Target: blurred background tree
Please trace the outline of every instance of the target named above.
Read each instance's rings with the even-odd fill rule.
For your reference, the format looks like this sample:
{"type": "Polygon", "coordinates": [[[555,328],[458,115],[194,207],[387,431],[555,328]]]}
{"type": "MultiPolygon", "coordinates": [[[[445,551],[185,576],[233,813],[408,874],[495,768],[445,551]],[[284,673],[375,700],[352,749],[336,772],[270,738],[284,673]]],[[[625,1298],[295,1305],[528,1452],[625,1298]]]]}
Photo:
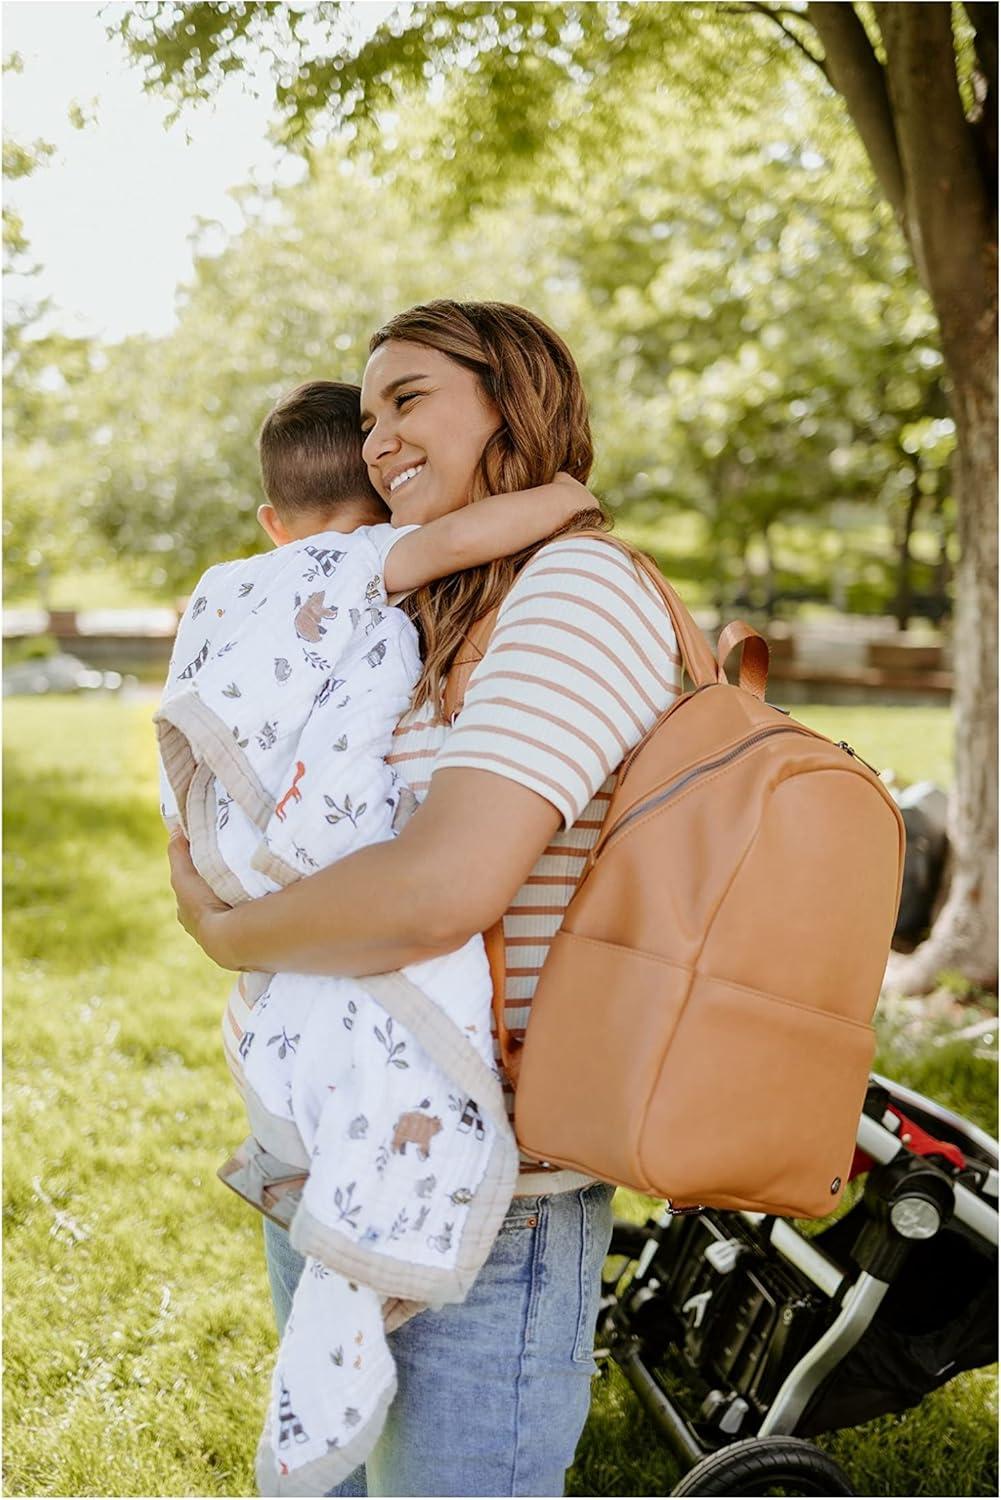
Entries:
{"type": "MultiPolygon", "coordinates": [[[[90,528],[74,493],[73,470],[83,438],[78,421],[77,390],[90,374],[91,351],[87,341],[45,331],[46,299],[38,297],[33,286],[41,267],[34,261],[21,217],[7,200],[2,212],[4,376],[4,574],[7,584],[33,583],[44,603],[51,574],[92,549],[90,528]]],[[[42,139],[28,144],[3,136],[2,168],[5,185],[23,179],[44,167],[54,148],[42,139]]],[[[22,64],[17,53],[4,59],[4,72],[20,71],[22,64]]]]}
{"type": "MultiPolygon", "coordinates": [[[[133,339],[106,351],[70,404],[94,438],[75,475],[95,537],[144,567],[157,587],[182,588],[219,550],[254,544],[255,430],[278,391],[312,375],[359,375],[370,331],[401,306],[439,294],[524,301],[562,330],[580,360],[592,401],[599,456],[596,484],[629,531],[701,600],[770,613],[807,598],[851,608],[944,614],[955,566],[957,774],[952,833],[958,861],[950,901],[932,935],[897,977],[913,993],[950,967],[988,983],[996,972],[996,466],[993,257],[996,253],[996,6],[453,4],[401,5],[363,41],[351,38],[347,6],[242,4],[126,6],[116,25],[152,89],[186,107],[263,55],[274,67],[276,134],[308,161],[309,178],[295,189],[246,195],[247,230],[221,249],[210,225],[176,332],[166,340],[133,339]]],[[[40,494],[51,468],[40,456],[35,479],[40,494]]]]}

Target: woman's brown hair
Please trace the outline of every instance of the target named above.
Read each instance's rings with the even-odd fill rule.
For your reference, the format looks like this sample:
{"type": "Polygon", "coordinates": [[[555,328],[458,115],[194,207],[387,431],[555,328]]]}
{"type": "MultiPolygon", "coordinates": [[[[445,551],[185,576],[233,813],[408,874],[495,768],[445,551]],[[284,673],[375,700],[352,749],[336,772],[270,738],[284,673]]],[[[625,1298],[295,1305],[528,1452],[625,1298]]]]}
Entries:
{"type": "MultiPolygon", "coordinates": [[[[489,495],[530,489],[549,482],[561,470],[585,484],[592,468],[593,452],[586,400],[576,363],[563,340],[533,313],[512,304],[493,302],[459,302],[443,299],[416,306],[397,315],[371,337],[370,353],[389,340],[412,342],[441,352],[475,374],[484,393],[500,412],[501,428],[487,441],[474,477],[472,502],[489,495]]],[[[503,599],[523,566],[544,542],[540,542],[513,556],[439,580],[412,593],[403,605],[419,629],[424,665],[412,699],[415,709],[428,704],[440,719],[443,686],[467,631],[503,599]]],[[[610,529],[611,523],[598,508],[581,513],[558,536],[586,527],[610,529]]]]}

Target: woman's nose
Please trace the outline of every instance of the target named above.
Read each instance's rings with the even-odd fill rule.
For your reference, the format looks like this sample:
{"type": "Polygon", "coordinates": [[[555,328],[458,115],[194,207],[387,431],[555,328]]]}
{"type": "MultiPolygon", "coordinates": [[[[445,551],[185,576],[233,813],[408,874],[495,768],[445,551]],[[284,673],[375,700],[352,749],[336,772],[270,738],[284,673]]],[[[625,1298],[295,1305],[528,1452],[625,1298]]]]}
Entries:
{"type": "Polygon", "coordinates": [[[399,446],[398,439],[390,430],[386,423],[377,422],[368,432],[365,437],[362,448],[363,461],[370,467],[378,463],[380,459],[392,453],[399,446]]]}

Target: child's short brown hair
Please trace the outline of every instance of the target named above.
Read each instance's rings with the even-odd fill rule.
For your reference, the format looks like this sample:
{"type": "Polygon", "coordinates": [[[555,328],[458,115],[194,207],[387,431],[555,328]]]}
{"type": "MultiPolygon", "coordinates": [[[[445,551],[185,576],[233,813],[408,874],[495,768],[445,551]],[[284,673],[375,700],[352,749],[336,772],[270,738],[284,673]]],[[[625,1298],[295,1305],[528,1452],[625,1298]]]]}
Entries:
{"type": "Polygon", "coordinates": [[[363,438],[360,428],[360,386],[335,381],[312,381],[298,386],[280,398],[263,421],[258,441],[263,487],[268,499],[282,519],[342,502],[363,500],[383,503],[371,483],[361,453],[363,438]]]}

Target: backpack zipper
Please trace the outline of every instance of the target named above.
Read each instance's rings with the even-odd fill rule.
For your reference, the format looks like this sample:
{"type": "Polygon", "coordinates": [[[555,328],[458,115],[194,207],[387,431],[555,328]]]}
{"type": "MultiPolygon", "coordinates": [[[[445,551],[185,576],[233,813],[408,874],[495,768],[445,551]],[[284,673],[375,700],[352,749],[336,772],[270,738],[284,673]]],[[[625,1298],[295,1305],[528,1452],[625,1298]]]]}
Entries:
{"type": "MultiPolygon", "coordinates": [[[[824,735],[820,735],[802,724],[776,724],[770,729],[760,729],[714,760],[707,760],[704,765],[696,765],[658,792],[621,817],[605,838],[591,850],[590,865],[594,862],[599,854],[605,852],[612,840],[625,831],[636,819],[669,801],[693,781],[737,759],[764,739],[769,739],[774,735],[805,735],[824,741],[824,735]]],[[[827,743],[863,765],[878,779],[880,773],[843,739],[827,739],[827,743]]]]}
{"type": "Polygon", "coordinates": [[[610,831],[603,844],[603,849],[607,848],[613,839],[641,816],[665,803],[696,779],[728,764],[765,739],[781,734],[803,732],[791,724],[777,726],[762,730],[751,736],[717,759],[694,768],[681,776],[668,786],[622,817],[610,831]]]}
{"type": "Polygon", "coordinates": [[[851,757],[857,760],[864,765],[879,778],[879,771],[862,757],[845,741],[835,742],[837,747],[841,749],[851,757]]]}

